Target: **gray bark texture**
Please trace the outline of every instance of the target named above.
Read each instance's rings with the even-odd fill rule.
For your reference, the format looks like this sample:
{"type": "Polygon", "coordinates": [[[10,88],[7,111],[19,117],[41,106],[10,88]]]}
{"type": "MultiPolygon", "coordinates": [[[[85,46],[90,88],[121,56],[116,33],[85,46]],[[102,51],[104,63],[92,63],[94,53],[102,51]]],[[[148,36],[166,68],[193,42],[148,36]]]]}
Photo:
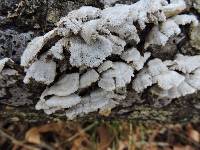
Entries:
{"type": "MultiPolygon", "coordinates": [[[[56,23],[62,16],[66,16],[69,12],[82,6],[87,5],[102,8],[105,6],[98,0],[52,0],[0,0],[0,59],[6,57],[12,58],[18,65],[20,62],[20,57],[26,47],[28,42],[36,36],[41,35],[54,28],[56,23]]],[[[113,110],[110,116],[104,119],[120,118],[140,121],[173,122],[178,122],[199,121],[200,117],[200,91],[198,93],[170,101],[158,101],[148,93],[148,91],[140,95],[133,91],[130,86],[128,90],[128,96],[125,102],[113,110]]],[[[23,80],[24,74],[23,69],[16,65],[15,68],[21,75],[15,78],[0,79],[0,118],[13,119],[17,117],[23,121],[33,122],[63,119],[67,117],[57,114],[48,116],[41,111],[35,111],[34,106],[38,100],[40,95],[45,88],[45,86],[32,83],[31,85],[27,85],[23,84],[23,80]],[[14,80],[18,82],[11,82],[14,80]]],[[[158,50],[162,47],[152,47],[153,57],[157,57],[165,60],[173,57],[178,51],[184,54],[195,55],[200,53],[200,26],[191,30],[186,27],[184,33],[172,39],[162,48],[162,52],[158,50]]],[[[200,0],[193,0],[188,2],[188,11],[194,13],[199,17],[200,9],[200,0]]],[[[105,118],[94,113],[91,113],[85,117],[89,119],[105,118]]],[[[116,3],[125,3],[130,4],[135,2],[137,0],[120,0],[116,3]]]]}

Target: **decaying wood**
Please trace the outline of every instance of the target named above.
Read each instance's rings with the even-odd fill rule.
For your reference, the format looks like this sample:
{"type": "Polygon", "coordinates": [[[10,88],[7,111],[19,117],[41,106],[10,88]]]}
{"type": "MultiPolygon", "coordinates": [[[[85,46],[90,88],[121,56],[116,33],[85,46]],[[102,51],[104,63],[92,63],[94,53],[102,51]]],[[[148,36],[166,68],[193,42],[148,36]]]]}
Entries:
{"type": "MultiPolygon", "coordinates": [[[[96,7],[103,8],[103,4],[98,1],[89,0],[85,1],[80,0],[60,2],[53,0],[40,2],[21,0],[11,2],[8,4],[0,1],[1,4],[0,9],[0,37],[4,40],[1,44],[0,53],[0,58],[7,57],[12,58],[15,62],[19,62],[20,57],[28,42],[34,37],[53,28],[55,22],[57,22],[61,16],[65,16],[68,12],[84,5],[91,5],[96,7]],[[20,42],[22,38],[24,42],[20,42]],[[16,3],[19,4],[15,6],[16,3]],[[5,5],[8,7],[3,7],[5,5]]],[[[138,98],[138,95],[129,88],[128,91],[128,96],[120,106],[112,110],[111,116],[107,117],[93,113],[78,119],[83,119],[85,118],[90,119],[103,118],[108,119],[117,118],[141,121],[172,122],[179,122],[198,121],[200,118],[200,95],[198,93],[174,100],[168,105],[165,101],[161,102],[155,102],[151,95],[148,93],[142,95],[142,99],[138,98]]],[[[48,116],[41,111],[36,111],[34,107],[39,98],[40,95],[45,88],[44,85],[34,85],[36,84],[25,85],[22,81],[24,77],[24,72],[19,68],[20,75],[17,79],[17,82],[5,88],[1,88],[0,95],[0,117],[5,119],[12,120],[17,119],[30,122],[45,121],[51,120],[66,119],[65,114],[57,113],[48,116]]],[[[153,56],[166,59],[175,54],[177,50],[183,53],[192,55],[199,54],[199,47],[195,32],[199,32],[199,27],[191,31],[193,41],[185,34],[170,40],[165,47],[162,47],[162,52],[156,52],[161,47],[152,47],[153,56]],[[176,46],[176,42],[181,43],[176,46]]],[[[195,0],[189,3],[190,7],[193,7],[187,9],[198,15],[198,11],[194,10],[193,3],[199,3],[195,0]]],[[[127,0],[126,3],[132,3],[136,1],[127,0]]]]}

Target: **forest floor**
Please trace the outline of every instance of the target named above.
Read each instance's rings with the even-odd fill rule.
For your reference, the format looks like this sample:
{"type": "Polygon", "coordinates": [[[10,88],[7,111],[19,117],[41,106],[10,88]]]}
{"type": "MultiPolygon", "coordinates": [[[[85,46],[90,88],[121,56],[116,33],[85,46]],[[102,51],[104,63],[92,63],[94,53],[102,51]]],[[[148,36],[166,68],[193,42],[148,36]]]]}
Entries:
{"type": "Polygon", "coordinates": [[[101,120],[72,122],[70,121],[62,121],[58,120],[54,122],[44,122],[30,123],[22,122],[17,118],[12,118],[12,120],[0,120],[0,150],[64,150],[68,149],[77,150],[200,150],[200,123],[177,124],[147,123],[137,123],[133,121],[118,120],[112,121],[105,121],[101,120]]]}

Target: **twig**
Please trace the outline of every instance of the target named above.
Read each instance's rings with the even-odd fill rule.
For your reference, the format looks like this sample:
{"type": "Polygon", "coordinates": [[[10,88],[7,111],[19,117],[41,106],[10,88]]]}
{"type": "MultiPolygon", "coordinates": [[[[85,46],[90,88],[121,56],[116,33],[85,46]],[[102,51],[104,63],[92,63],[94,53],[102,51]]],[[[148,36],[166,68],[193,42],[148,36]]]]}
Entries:
{"type": "Polygon", "coordinates": [[[40,149],[30,145],[25,144],[24,141],[21,141],[17,140],[13,137],[8,134],[1,129],[0,130],[0,136],[4,137],[8,139],[13,143],[19,146],[21,146],[30,150],[40,150],[40,149]]]}
{"type": "Polygon", "coordinates": [[[11,136],[4,131],[2,130],[4,129],[0,129],[0,136],[4,137],[8,139],[13,143],[19,146],[21,146],[27,149],[32,150],[39,150],[42,148],[37,148],[36,146],[45,148],[49,150],[54,150],[54,149],[44,143],[42,143],[39,145],[33,146],[26,144],[25,145],[25,141],[20,141],[11,136]]]}
{"type": "Polygon", "coordinates": [[[140,142],[136,142],[134,143],[137,148],[141,148],[141,146],[146,145],[153,145],[163,147],[170,146],[170,144],[165,142],[152,142],[150,143],[146,141],[142,141],[140,142]]]}
{"type": "Polygon", "coordinates": [[[192,139],[188,138],[184,135],[183,134],[174,132],[174,133],[187,141],[191,144],[192,144],[199,149],[200,149],[200,144],[192,139]]]}
{"type": "Polygon", "coordinates": [[[77,133],[66,140],[68,142],[72,141],[74,139],[79,136],[82,132],[85,132],[89,130],[94,127],[94,126],[98,124],[98,123],[96,120],[94,123],[90,125],[85,128],[80,132],[77,133]]]}

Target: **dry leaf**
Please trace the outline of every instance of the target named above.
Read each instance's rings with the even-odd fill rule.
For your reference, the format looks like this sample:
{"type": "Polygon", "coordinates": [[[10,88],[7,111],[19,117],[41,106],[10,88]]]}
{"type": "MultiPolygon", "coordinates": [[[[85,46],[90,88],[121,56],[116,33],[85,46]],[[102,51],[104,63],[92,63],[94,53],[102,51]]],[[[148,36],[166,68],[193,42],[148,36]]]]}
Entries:
{"type": "Polygon", "coordinates": [[[126,141],[119,141],[118,144],[118,150],[123,150],[128,149],[128,142],[126,141]]]}
{"type": "Polygon", "coordinates": [[[110,145],[111,144],[113,140],[113,136],[109,133],[109,130],[107,126],[105,125],[101,125],[97,130],[100,140],[100,142],[97,146],[97,149],[100,150],[107,150],[110,145]]]}
{"type": "Polygon", "coordinates": [[[42,143],[41,142],[39,129],[38,131],[38,128],[34,127],[32,128],[26,132],[25,138],[26,140],[27,141],[31,143],[38,144],[42,143]]]}
{"type": "Polygon", "coordinates": [[[158,148],[156,144],[151,144],[153,143],[145,145],[142,149],[145,150],[158,150],[158,148]]]}
{"type": "Polygon", "coordinates": [[[37,144],[41,144],[41,134],[43,133],[50,132],[54,132],[59,134],[60,136],[67,137],[69,136],[67,132],[65,131],[65,127],[63,123],[50,123],[52,124],[48,124],[37,127],[34,127],[30,129],[26,132],[25,137],[26,141],[30,142],[31,143],[37,144]]]}
{"type": "Polygon", "coordinates": [[[85,147],[84,143],[87,143],[87,139],[86,139],[82,137],[78,137],[80,138],[76,138],[73,142],[73,144],[71,150],[81,150],[86,149],[86,145],[85,147]]]}
{"type": "Polygon", "coordinates": [[[19,148],[19,146],[15,144],[14,144],[12,148],[12,150],[18,150],[19,148]]]}
{"type": "Polygon", "coordinates": [[[177,145],[173,147],[173,150],[195,150],[195,149],[188,145],[186,146],[184,146],[177,145]]]}
{"type": "Polygon", "coordinates": [[[77,138],[73,140],[73,142],[71,150],[81,150],[88,149],[88,148],[90,145],[90,143],[88,139],[88,135],[84,132],[83,131],[79,131],[80,133],[80,134],[77,138]]]}
{"type": "Polygon", "coordinates": [[[190,138],[195,141],[198,142],[200,142],[200,135],[198,131],[194,129],[193,128],[191,124],[190,123],[187,127],[187,131],[188,129],[187,134],[189,137],[190,138]]]}

